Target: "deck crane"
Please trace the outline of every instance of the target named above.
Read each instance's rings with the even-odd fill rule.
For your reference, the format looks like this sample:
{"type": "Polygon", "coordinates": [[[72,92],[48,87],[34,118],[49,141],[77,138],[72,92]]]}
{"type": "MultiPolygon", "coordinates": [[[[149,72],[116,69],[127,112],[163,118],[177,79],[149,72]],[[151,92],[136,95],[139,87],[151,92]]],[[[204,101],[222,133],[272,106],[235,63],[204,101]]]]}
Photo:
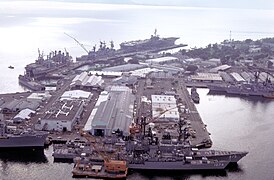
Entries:
{"type": "Polygon", "coordinates": [[[68,34],[64,32],[64,34],[73,39],[77,44],[81,46],[84,51],[88,53],[86,54],[89,54],[89,51],[85,48],[83,44],[81,43],[75,38],[68,34]]]}

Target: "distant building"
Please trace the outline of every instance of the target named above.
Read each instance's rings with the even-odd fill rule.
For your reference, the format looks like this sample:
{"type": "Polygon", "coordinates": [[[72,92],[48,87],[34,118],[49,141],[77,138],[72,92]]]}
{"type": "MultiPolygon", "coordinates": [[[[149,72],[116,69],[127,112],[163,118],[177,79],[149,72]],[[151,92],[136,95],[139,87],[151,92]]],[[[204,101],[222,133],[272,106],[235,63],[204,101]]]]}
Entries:
{"type": "Polygon", "coordinates": [[[220,82],[222,81],[222,77],[219,74],[215,73],[198,73],[195,75],[191,75],[191,79],[192,81],[203,82],[220,82]]]}
{"type": "Polygon", "coordinates": [[[246,80],[239,74],[235,72],[229,74],[234,78],[236,82],[245,82],[246,80]]]}
{"type": "Polygon", "coordinates": [[[230,65],[224,64],[225,65],[221,65],[217,67],[210,69],[209,73],[210,72],[211,73],[216,73],[220,71],[225,71],[231,68],[231,66],[230,65]]]}
{"type": "Polygon", "coordinates": [[[89,71],[88,74],[93,75],[101,76],[106,77],[118,77],[122,76],[122,72],[107,71],[89,71]]]}
{"type": "Polygon", "coordinates": [[[104,70],[102,71],[117,72],[127,72],[143,68],[147,67],[147,65],[141,64],[125,64],[123,65],[115,66],[102,69],[104,70]]]}
{"type": "Polygon", "coordinates": [[[155,63],[160,64],[165,64],[163,63],[178,61],[178,58],[169,56],[165,56],[167,57],[162,57],[151,59],[146,60],[145,62],[151,64],[155,63]]]}

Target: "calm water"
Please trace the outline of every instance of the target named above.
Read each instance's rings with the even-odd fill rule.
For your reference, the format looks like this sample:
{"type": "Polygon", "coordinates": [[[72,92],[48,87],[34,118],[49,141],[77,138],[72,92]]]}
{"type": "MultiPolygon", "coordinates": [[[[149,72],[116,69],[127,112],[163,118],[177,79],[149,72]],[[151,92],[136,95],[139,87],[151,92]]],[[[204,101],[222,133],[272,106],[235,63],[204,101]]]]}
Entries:
{"type": "MultiPolygon", "coordinates": [[[[42,2],[6,2],[0,1],[0,89],[0,93],[24,91],[18,84],[17,78],[19,74],[23,74],[25,65],[34,61],[38,55],[38,48],[46,54],[51,51],[65,48],[75,57],[86,53],[72,39],[63,34],[65,32],[73,36],[90,49],[101,40],[108,42],[113,39],[117,48],[122,41],[129,40],[149,38],[156,27],[161,37],[172,36],[177,36],[181,38],[179,42],[187,43],[190,47],[199,46],[204,46],[210,43],[220,42],[229,38],[229,31],[232,30],[232,38],[238,40],[249,38],[256,39],[273,36],[274,23],[274,11],[268,10],[222,9],[171,7],[159,7],[119,5],[81,4],[42,2]],[[9,65],[13,65],[16,69],[8,69],[9,65]]],[[[210,173],[204,174],[190,174],[180,173],[176,174],[142,173],[131,173],[128,179],[274,179],[273,170],[274,166],[273,149],[274,126],[273,117],[274,101],[251,100],[234,97],[207,95],[207,89],[199,89],[198,91],[201,95],[201,102],[197,107],[211,134],[215,149],[249,151],[248,156],[241,160],[238,168],[229,170],[225,173],[219,174],[210,173]]],[[[0,179],[71,179],[72,164],[54,163],[51,154],[53,149],[47,149],[45,157],[32,159],[2,157],[0,161],[0,179]]]]}

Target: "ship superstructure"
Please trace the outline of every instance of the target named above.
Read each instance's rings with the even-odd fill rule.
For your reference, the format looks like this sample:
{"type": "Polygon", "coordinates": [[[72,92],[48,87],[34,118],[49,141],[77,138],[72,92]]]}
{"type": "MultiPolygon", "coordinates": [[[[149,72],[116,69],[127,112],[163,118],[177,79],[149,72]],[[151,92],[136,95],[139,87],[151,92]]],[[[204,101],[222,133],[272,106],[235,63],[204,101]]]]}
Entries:
{"type": "Polygon", "coordinates": [[[48,134],[47,132],[33,131],[35,130],[28,129],[22,130],[24,129],[19,129],[14,126],[7,126],[4,122],[0,122],[0,148],[43,148],[48,134]]]}

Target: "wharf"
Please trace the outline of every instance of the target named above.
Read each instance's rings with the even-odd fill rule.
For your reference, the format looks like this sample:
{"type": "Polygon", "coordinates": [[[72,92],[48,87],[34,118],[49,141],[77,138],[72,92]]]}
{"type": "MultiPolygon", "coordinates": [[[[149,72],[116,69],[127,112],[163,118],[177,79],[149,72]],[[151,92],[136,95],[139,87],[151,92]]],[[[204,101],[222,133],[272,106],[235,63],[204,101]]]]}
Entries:
{"type": "MultiPolygon", "coordinates": [[[[189,142],[192,147],[211,147],[212,143],[205,125],[202,120],[191,98],[186,86],[185,82],[180,78],[175,78],[167,80],[162,80],[161,78],[152,80],[152,84],[151,88],[147,88],[145,80],[139,80],[135,95],[136,97],[136,117],[151,117],[152,114],[151,109],[151,104],[143,102],[143,97],[145,97],[149,100],[151,97],[151,95],[164,95],[168,92],[174,92],[177,100],[177,105],[181,112],[179,111],[180,115],[180,119],[182,120],[184,124],[182,128],[185,128],[190,135],[184,141],[189,142]]],[[[175,135],[177,131],[173,127],[176,122],[158,122],[161,123],[162,128],[159,129],[160,135],[165,128],[171,128],[169,129],[175,133],[172,133],[175,135]]],[[[157,119],[152,121],[155,123],[157,123],[157,119]]]]}
{"type": "Polygon", "coordinates": [[[188,117],[186,117],[190,120],[192,128],[194,129],[196,133],[195,138],[191,138],[189,139],[191,146],[196,147],[211,147],[212,143],[211,139],[210,138],[209,133],[206,128],[206,126],[203,122],[194,104],[191,99],[189,92],[187,90],[185,82],[182,80],[178,79],[179,86],[177,86],[177,90],[176,88],[177,93],[181,98],[182,96],[183,101],[188,108],[188,117]]]}

